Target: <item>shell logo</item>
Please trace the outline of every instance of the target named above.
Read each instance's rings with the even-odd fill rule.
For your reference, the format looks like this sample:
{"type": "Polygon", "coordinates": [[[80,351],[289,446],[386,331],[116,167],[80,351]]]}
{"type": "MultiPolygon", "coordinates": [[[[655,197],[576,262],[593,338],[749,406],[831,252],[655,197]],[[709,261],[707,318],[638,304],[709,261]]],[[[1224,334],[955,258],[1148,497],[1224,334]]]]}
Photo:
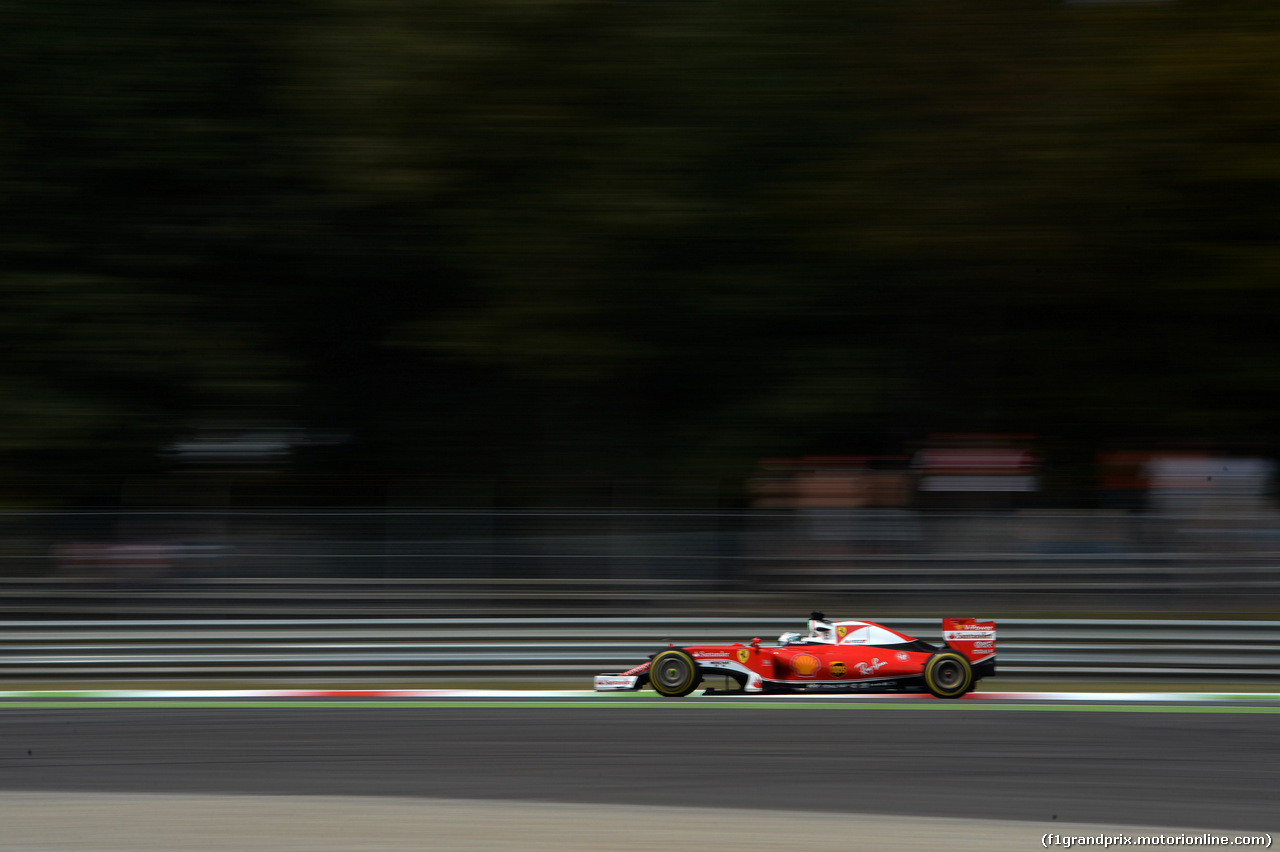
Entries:
{"type": "Polygon", "coordinates": [[[836,678],[843,678],[847,671],[845,662],[837,661],[830,664],[830,673],[836,678]]]}
{"type": "Polygon", "coordinates": [[[821,666],[821,662],[815,657],[809,654],[800,654],[791,659],[791,666],[793,670],[798,676],[807,677],[814,676],[821,666]]]}

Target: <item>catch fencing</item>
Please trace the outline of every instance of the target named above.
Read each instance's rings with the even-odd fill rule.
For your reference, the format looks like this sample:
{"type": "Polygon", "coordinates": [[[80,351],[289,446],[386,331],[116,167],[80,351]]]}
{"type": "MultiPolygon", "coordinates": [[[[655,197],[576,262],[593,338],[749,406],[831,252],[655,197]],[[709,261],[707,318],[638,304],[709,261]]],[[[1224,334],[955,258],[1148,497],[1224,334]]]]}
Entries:
{"type": "MultiPolygon", "coordinates": [[[[757,637],[769,642],[780,633],[803,628],[803,619],[654,617],[638,618],[580,618],[568,618],[45,621],[0,623],[0,679],[283,679],[382,678],[406,683],[489,679],[581,679],[585,687],[590,674],[625,670],[667,645],[748,642],[757,637]]],[[[1267,681],[1280,677],[1280,621],[1069,619],[1003,619],[998,621],[999,675],[1032,678],[1116,678],[1168,680],[1267,681]]],[[[880,622],[922,639],[938,641],[941,624],[937,618],[885,618],[880,622]]]]}
{"type": "Polygon", "coordinates": [[[0,618],[35,620],[162,618],[530,616],[791,613],[815,609],[892,613],[974,610],[1006,615],[1211,613],[1254,618],[1280,611],[1280,514],[1180,515],[1113,512],[816,509],[812,510],[669,511],[399,510],[342,511],[230,510],[0,513],[0,618]]]}

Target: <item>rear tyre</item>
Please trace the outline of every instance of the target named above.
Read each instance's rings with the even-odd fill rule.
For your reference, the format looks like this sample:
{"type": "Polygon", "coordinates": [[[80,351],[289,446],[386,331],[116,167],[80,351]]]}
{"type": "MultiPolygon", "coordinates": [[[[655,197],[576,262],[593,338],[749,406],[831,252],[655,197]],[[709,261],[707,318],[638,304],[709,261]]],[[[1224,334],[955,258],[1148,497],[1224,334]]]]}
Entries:
{"type": "Polygon", "coordinates": [[[971,689],[974,683],[972,668],[968,659],[961,654],[953,652],[940,652],[929,658],[924,669],[924,679],[926,687],[931,694],[938,698],[949,699],[959,698],[971,689]]]}
{"type": "Polygon", "coordinates": [[[654,690],[665,697],[683,697],[694,691],[702,680],[697,663],[688,652],[678,649],[669,649],[656,654],[651,661],[648,674],[650,683],[654,690]]]}

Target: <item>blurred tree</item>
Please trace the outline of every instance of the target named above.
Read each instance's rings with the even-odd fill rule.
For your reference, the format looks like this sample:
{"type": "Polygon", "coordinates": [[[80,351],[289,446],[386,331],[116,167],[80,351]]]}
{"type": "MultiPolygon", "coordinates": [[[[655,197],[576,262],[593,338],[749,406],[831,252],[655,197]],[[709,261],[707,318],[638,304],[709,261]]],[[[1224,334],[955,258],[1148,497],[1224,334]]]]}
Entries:
{"type": "Polygon", "coordinates": [[[9,494],[28,500],[35,492],[77,494],[93,479],[162,469],[161,448],[208,415],[252,419],[276,408],[288,384],[270,340],[224,276],[252,278],[242,248],[269,202],[274,158],[260,156],[267,133],[261,58],[255,43],[257,18],[208,3],[97,2],[72,0],[55,4],[14,2],[0,10],[0,72],[7,83],[0,91],[0,324],[0,464],[9,494]]]}
{"type": "Polygon", "coordinates": [[[1280,12],[1250,0],[1164,4],[1065,4],[1008,0],[909,0],[897,3],[635,3],[576,0],[266,0],[249,8],[202,1],[6,5],[0,100],[0,303],[6,304],[0,453],[13,470],[137,469],[173,436],[212,416],[283,420],[352,434],[343,453],[301,460],[303,467],[394,474],[740,477],[759,455],[894,449],[932,430],[1037,431],[1080,454],[1110,439],[1254,441],[1275,449],[1280,358],[1272,339],[1276,313],[1280,12]]]}

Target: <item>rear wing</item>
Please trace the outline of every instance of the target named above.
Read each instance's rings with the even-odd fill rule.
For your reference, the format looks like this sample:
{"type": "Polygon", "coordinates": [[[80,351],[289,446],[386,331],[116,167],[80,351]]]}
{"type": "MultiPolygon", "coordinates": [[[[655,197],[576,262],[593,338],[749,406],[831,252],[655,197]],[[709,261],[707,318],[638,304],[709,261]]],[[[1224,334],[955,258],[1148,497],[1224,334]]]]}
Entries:
{"type": "Polygon", "coordinates": [[[994,659],[996,654],[996,626],[994,621],[981,621],[965,618],[947,618],[942,621],[943,636],[944,642],[947,647],[964,655],[974,664],[994,659]]]}

